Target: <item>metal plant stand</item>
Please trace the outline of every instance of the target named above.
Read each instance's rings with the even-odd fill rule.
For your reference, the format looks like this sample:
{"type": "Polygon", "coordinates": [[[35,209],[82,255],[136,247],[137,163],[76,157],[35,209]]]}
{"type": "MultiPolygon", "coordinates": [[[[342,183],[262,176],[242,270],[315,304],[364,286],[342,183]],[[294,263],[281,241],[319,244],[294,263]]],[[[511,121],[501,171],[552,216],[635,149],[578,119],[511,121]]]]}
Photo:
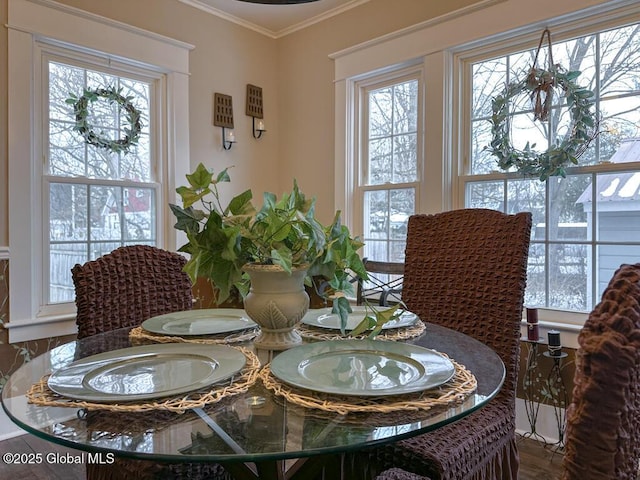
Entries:
{"type": "Polygon", "coordinates": [[[551,368],[545,378],[540,367],[540,345],[547,345],[542,341],[523,338],[527,356],[523,381],[524,405],[530,430],[522,434],[522,438],[532,438],[557,451],[564,448],[564,436],[566,421],[566,409],[568,405],[568,395],[566,386],[562,377],[563,359],[569,356],[564,352],[555,352],[554,356],[550,351],[545,351],[541,354],[553,360],[551,368]],[[549,442],[544,436],[537,432],[537,422],[541,403],[550,404],[553,408],[558,434],[558,441],[554,443],[549,442]]]}
{"type": "Polygon", "coordinates": [[[546,439],[536,431],[537,420],[541,402],[541,396],[543,381],[539,366],[538,350],[541,342],[524,338],[527,353],[527,357],[523,382],[524,402],[525,410],[530,429],[521,436],[525,438],[532,438],[547,445],[546,439]]]}
{"type": "Polygon", "coordinates": [[[568,396],[566,386],[561,374],[562,366],[562,360],[568,356],[566,352],[559,352],[553,355],[548,351],[544,351],[543,355],[553,359],[553,365],[547,377],[545,395],[546,398],[550,399],[554,410],[555,418],[558,431],[558,441],[550,445],[556,451],[564,448],[564,436],[566,425],[566,410],[568,406],[568,396]]]}

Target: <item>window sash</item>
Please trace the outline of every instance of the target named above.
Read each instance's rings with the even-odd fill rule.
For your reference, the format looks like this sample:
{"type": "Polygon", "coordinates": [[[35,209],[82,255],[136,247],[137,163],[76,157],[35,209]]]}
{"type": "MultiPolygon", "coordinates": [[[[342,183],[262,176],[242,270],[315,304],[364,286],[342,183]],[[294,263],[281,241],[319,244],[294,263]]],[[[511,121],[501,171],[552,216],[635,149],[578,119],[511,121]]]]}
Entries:
{"type": "MultiPolygon", "coordinates": [[[[508,203],[508,184],[523,178],[515,172],[504,172],[494,171],[486,173],[471,173],[472,143],[472,129],[476,121],[487,117],[472,118],[471,111],[473,64],[510,54],[509,41],[499,42],[500,56],[496,56],[496,45],[490,46],[483,51],[474,51],[472,55],[460,56],[460,77],[463,87],[462,104],[468,106],[464,109],[462,142],[464,162],[460,165],[457,183],[461,206],[472,206],[468,197],[469,187],[485,181],[502,183],[502,206],[497,208],[510,213],[508,203]]],[[[548,252],[556,246],[568,245],[583,246],[587,249],[587,303],[580,311],[590,311],[599,299],[608,279],[599,277],[600,260],[599,253],[601,248],[609,246],[627,246],[633,249],[640,249],[640,242],[631,239],[615,242],[601,240],[598,236],[598,212],[601,207],[598,201],[588,214],[591,228],[587,239],[565,241],[546,237],[542,240],[532,237],[532,250],[542,246],[545,250],[545,304],[542,308],[553,309],[550,305],[550,293],[553,289],[549,275],[549,257],[548,252]]],[[[581,175],[588,177],[595,192],[596,179],[603,175],[628,171],[640,172],[640,162],[613,164],[604,162],[597,164],[580,166],[567,168],[567,178],[576,178],[581,175]]],[[[565,30],[562,35],[563,39],[587,35],[595,35],[599,32],[611,29],[614,25],[607,23],[592,26],[591,31],[579,30],[565,30]]],[[[546,225],[549,225],[549,183],[545,187],[544,208],[546,225]]],[[[524,45],[516,40],[513,53],[529,48],[535,49],[537,43],[532,41],[529,45],[524,45]]],[[[623,93],[615,96],[627,98],[635,94],[637,90],[623,93]]],[[[612,95],[604,95],[597,99],[596,105],[605,100],[612,95]]],[[[621,28],[634,22],[627,21],[620,24],[621,28]]],[[[556,38],[553,43],[558,44],[561,40],[556,38]]]]}
{"type": "MultiPolygon", "coordinates": [[[[52,185],[68,185],[88,190],[92,187],[109,188],[124,193],[129,189],[139,191],[150,191],[150,212],[155,214],[150,217],[149,236],[129,239],[123,230],[118,238],[101,239],[92,235],[91,218],[90,193],[86,195],[87,203],[83,208],[87,224],[85,237],[62,240],[51,240],[50,228],[44,228],[43,245],[43,272],[50,272],[43,275],[42,282],[43,301],[47,308],[61,308],[61,305],[72,304],[74,301],[66,301],[51,297],[52,290],[51,279],[52,266],[51,262],[52,254],[62,245],[76,246],[85,245],[84,254],[74,255],[76,263],[83,263],[87,261],[96,259],[96,255],[91,255],[91,251],[99,251],[103,254],[108,252],[99,248],[95,250],[95,246],[106,245],[118,246],[122,246],[130,244],[146,244],[154,246],[158,244],[160,217],[162,209],[158,205],[162,194],[161,185],[156,182],[151,183],[122,180],[96,179],[91,179],[84,177],[63,177],[44,175],[43,182],[45,195],[43,197],[43,225],[47,226],[51,225],[50,211],[51,213],[50,194],[52,185]]],[[[118,216],[120,220],[120,228],[124,229],[127,216],[125,197],[119,205],[118,216]]],[[[72,288],[72,283],[64,284],[67,288],[72,288]]],[[[69,268],[69,275],[67,280],[71,280],[69,268]]]]}
{"type": "MultiPolygon", "coordinates": [[[[354,204],[353,226],[355,231],[362,232],[363,240],[371,245],[370,251],[374,250],[372,241],[384,246],[386,258],[375,258],[379,260],[387,260],[402,261],[404,248],[404,240],[391,234],[390,228],[391,218],[387,219],[386,235],[375,239],[367,235],[365,227],[368,223],[364,217],[368,209],[365,200],[368,195],[380,192],[389,195],[396,190],[413,190],[414,213],[418,207],[420,200],[421,182],[423,167],[423,100],[423,77],[421,68],[412,67],[400,69],[369,77],[354,84],[357,101],[358,121],[355,126],[357,142],[354,168],[356,181],[353,192],[354,204]],[[382,135],[370,135],[369,124],[369,103],[370,93],[414,81],[417,82],[415,122],[416,127],[397,132],[395,117],[390,126],[391,130],[382,135]],[[383,138],[388,139],[393,143],[397,137],[408,134],[415,135],[415,179],[411,181],[400,181],[370,182],[370,142],[383,138]]],[[[381,251],[378,246],[375,251],[381,251]]]]}
{"type": "MultiPolygon", "coordinates": [[[[154,111],[158,111],[156,90],[162,86],[162,76],[145,71],[136,67],[128,68],[121,61],[117,69],[102,65],[101,58],[83,53],[78,60],[71,58],[74,52],[52,45],[41,43],[39,47],[42,59],[42,73],[39,77],[42,87],[42,122],[44,126],[42,131],[43,153],[45,160],[43,167],[43,199],[42,222],[44,234],[42,244],[42,304],[45,311],[52,305],[62,309],[65,304],[72,310],[74,300],[64,300],[58,297],[52,298],[54,288],[52,274],[54,267],[56,271],[61,270],[52,264],[52,254],[57,250],[55,246],[63,244],[76,245],[85,244],[87,255],[74,255],[74,262],[83,263],[94,258],[88,253],[92,244],[103,244],[108,248],[98,250],[104,253],[116,247],[131,243],[127,241],[122,230],[125,219],[124,210],[120,216],[120,237],[99,241],[91,236],[92,219],[89,215],[91,202],[91,196],[87,193],[86,212],[87,229],[85,238],[67,242],[52,241],[50,235],[51,215],[51,187],[56,183],[88,188],[95,187],[112,188],[122,193],[126,187],[150,189],[153,191],[150,208],[152,233],[146,238],[134,243],[147,243],[155,245],[159,236],[158,228],[162,225],[161,215],[162,209],[158,207],[163,203],[162,192],[154,178],[159,169],[157,163],[154,145],[158,143],[160,133],[156,126],[154,111]],[[50,100],[51,96],[50,69],[52,64],[56,64],[65,69],[77,69],[84,72],[83,89],[88,75],[101,74],[114,77],[119,83],[121,79],[134,81],[148,85],[148,125],[143,125],[143,132],[149,139],[149,151],[145,154],[150,177],[149,181],[131,181],[123,177],[118,178],[88,177],[81,175],[68,175],[51,173],[51,127],[50,100]]],[[[56,274],[58,290],[69,290],[73,288],[70,271],[65,274],[61,271],[56,274]]],[[[84,174],[86,175],[92,148],[79,139],[83,149],[81,154],[84,174]]],[[[112,154],[118,163],[117,176],[121,173],[120,169],[125,160],[122,154],[112,154]]],[[[120,196],[116,196],[118,205],[124,201],[120,196]]],[[[115,120],[121,120],[122,112],[115,120]]]]}
{"type": "Polygon", "coordinates": [[[162,210],[158,214],[158,244],[168,249],[174,249],[183,239],[174,229],[167,201],[174,201],[176,182],[189,172],[189,126],[188,121],[189,55],[192,45],[85,12],[79,15],[76,10],[61,4],[37,4],[27,0],[11,0],[8,9],[8,163],[9,235],[11,274],[9,279],[10,315],[5,327],[9,330],[9,342],[14,342],[75,333],[74,304],[45,305],[42,279],[47,273],[43,267],[43,244],[45,240],[43,231],[44,185],[43,170],[45,146],[43,140],[43,91],[41,78],[44,67],[44,50],[56,53],[68,49],[72,58],[82,59],[86,55],[97,59],[102,65],[123,68],[125,58],[131,60],[130,71],[152,72],[152,76],[163,79],[155,87],[159,108],[153,119],[163,135],[152,147],[158,161],[154,179],[160,186],[162,210]],[[134,52],[131,45],[137,45],[134,52]]]}

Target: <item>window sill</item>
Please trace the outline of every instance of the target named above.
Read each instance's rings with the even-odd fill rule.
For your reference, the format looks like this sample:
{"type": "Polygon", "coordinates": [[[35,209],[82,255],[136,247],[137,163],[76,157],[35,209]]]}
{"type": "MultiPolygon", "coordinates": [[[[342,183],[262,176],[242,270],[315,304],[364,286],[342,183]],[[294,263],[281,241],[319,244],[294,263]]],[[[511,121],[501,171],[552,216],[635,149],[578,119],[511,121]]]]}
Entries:
{"type": "MultiPolygon", "coordinates": [[[[577,338],[582,326],[572,323],[564,323],[556,321],[541,321],[539,323],[539,337],[541,341],[546,343],[547,335],[550,330],[555,330],[561,332],[561,341],[563,346],[574,349],[578,348],[577,338]]],[[[527,338],[527,324],[524,318],[521,322],[521,334],[522,338],[527,338]]]]}
{"type": "Polygon", "coordinates": [[[10,321],[4,324],[9,333],[9,343],[15,343],[44,338],[58,337],[68,335],[73,335],[77,333],[77,327],[75,321],[75,315],[62,315],[56,316],[44,317],[22,322],[10,321]]]}

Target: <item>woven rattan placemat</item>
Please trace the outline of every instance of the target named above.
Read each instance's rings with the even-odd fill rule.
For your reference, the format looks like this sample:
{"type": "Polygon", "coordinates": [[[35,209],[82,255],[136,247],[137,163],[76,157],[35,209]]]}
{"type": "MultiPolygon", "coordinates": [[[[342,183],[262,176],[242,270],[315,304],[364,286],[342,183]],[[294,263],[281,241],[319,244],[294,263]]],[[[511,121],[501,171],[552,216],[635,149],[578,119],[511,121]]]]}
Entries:
{"type": "MultiPolygon", "coordinates": [[[[188,343],[211,344],[230,344],[248,341],[256,337],[260,333],[258,329],[223,335],[192,336],[186,337],[163,335],[149,332],[139,326],[133,328],[128,334],[133,344],[140,344],[149,342],[158,343],[188,343]]],[[[295,328],[304,339],[317,341],[347,339],[362,339],[367,338],[367,333],[354,337],[348,336],[342,337],[341,332],[300,324],[295,328]]],[[[402,328],[382,330],[377,338],[381,340],[402,341],[420,336],[426,329],[424,322],[416,322],[416,324],[402,328]]]]}
{"type": "MultiPolygon", "coordinates": [[[[353,337],[349,336],[344,336],[338,331],[330,330],[318,327],[311,326],[304,324],[300,324],[295,328],[304,339],[322,341],[329,340],[352,339],[366,339],[368,334],[364,334],[353,337]]],[[[376,337],[376,339],[394,341],[400,341],[418,337],[427,329],[423,321],[417,321],[415,324],[407,327],[382,330],[376,337]]]]}
{"type": "Polygon", "coordinates": [[[452,360],[455,368],[455,373],[452,379],[439,387],[412,394],[406,394],[394,396],[365,397],[351,396],[347,397],[310,391],[293,387],[282,382],[273,376],[268,364],[260,371],[259,376],[266,388],[290,402],[303,407],[317,409],[338,414],[361,413],[386,413],[404,411],[429,410],[433,408],[452,405],[461,403],[477,389],[477,381],[474,375],[462,365],[452,360]]]}
{"type": "Polygon", "coordinates": [[[248,330],[227,334],[200,336],[191,336],[185,337],[164,335],[148,332],[139,326],[133,328],[128,335],[133,344],[138,344],[151,342],[154,343],[186,343],[209,344],[230,344],[248,341],[258,335],[259,329],[248,330]]]}
{"type": "Polygon", "coordinates": [[[260,361],[256,355],[245,348],[233,347],[239,349],[247,357],[247,362],[244,368],[230,380],[221,385],[214,385],[211,389],[206,391],[202,390],[175,397],[160,399],[154,401],[117,403],[102,403],[81,401],[59,395],[49,389],[47,383],[48,375],[43,377],[26,392],[27,399],[29,403],[41,406],[66,407],[90,410],[105,410],[117,412],[143,412],[155,410],[161,410],[182,413],[187,410],[218,402],[225,398],[246,392],[251,385],[257,380],[260,368],[260,361]]]}

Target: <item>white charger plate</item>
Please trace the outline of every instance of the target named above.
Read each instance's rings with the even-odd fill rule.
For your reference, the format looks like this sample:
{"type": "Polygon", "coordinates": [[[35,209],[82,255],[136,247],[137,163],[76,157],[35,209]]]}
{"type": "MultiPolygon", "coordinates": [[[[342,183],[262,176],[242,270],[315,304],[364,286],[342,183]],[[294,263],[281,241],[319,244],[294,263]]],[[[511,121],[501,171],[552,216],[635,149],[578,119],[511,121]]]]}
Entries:
{"type": "Polygon", "coordinates": [[[95,355],[74,362],[53,372],[48,380],[48,386],[54,392],[64,396],[80,400],[100,402],[113,402],[146,400],[181,394],[200,389],[230,378],[244,367],[247,359],[242,352],[229,346],[222,345],[174,344],[145,345],[116,350],[95,355]]]}
{"type": "Polygon", "coordinates": [[[417,392],[437,387],[449,381],[455,373],[455,368],[450,359],[433,350],[399,342],[355,339],[318,342],[295,347],[280,353],[271,361],[271,370],[274,376],[284,382],[297,387],[319,392],[332,394],[366,396],[386,396],[417,392]]]}
{"type": "MultiPolygon", "coordinates": [[[[323,308],[309,310],[302,319],[301,323],[311,326],[316,327],[334,330],[340,330],[340,316],[331,312],[331,308],[323,308]]],[[[418,317],[415,313],[404,310],[400,310],[400,314],[398,318],[385,323],[382,328],[383,330],[407,327],[416,323],[418,317]]],[[[352,306],[352,312],[348,316],[346,326],[346,331],[353,330],[364,318],[368,309],[364,306],[352,306]]],[[[372,314],[370,307],[367,313],[372,314]]],[[[388,307],[376,307],[382,309],[384,309],[388,307]]]]}
{"type": "Polygon", "coordinates": [[[146,320],[142,324],[142,328],[148,332],[166,335],[189,336],[209,335],[234,332],[257,327],[256,323],[248,317],[245,311],[241,309],[220,308],[218,309],[197,309],[177,312],[156,316],[146,320]]]}

